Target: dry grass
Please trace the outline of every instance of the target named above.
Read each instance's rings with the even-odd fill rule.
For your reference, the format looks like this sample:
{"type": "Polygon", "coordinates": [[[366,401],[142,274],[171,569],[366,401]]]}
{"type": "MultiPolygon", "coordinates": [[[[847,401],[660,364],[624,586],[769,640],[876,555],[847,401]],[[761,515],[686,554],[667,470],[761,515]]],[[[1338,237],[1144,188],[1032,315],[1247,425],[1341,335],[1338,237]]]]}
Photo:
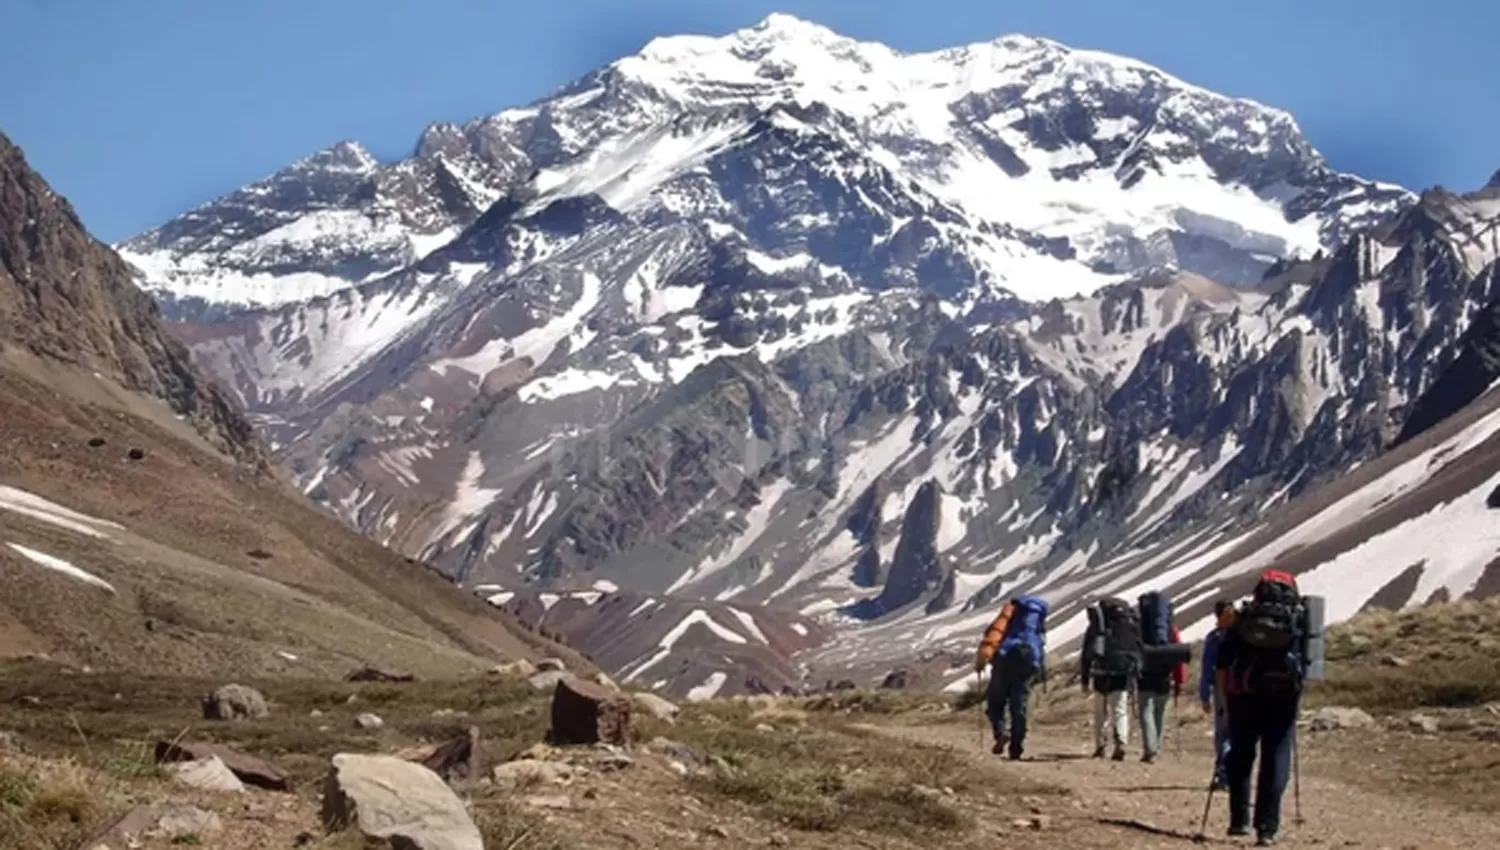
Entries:
{"type": "Polygon", "coordinates": [[[123,811],[117,784],[72,761],[50,761],[16,757],[0,759],[0,846],[41,850],[72,850],[110,817],[123,811]]]}
{"type": "Polygon", "coordinates": [[[1377,609],[1368,611],[1329,631],[1328,679],[1310,689],[1311,702],[1359,706],[1372,711],[1395,711],[1422,708],[1465,708],[1500,700],[1500,598],[1433,605],[1400,612],[1377,609]]]}
{"type": "MultiPolygon", "coordinates": [[[[780,825],[809,832],[861,831],[916,839],[969,830],[973,818],[956,804],[958,797],[984,789],[985,776],[972,761],[949,749],[894,742],[826,713],[808,714],[802,727],[782,727],[770,732],[753,729],[766,716],[749,705],[692,706],[670,736],[702,752],[711,769],[690,778],[690,787],[703,801],[746,807],[757,816],[780,825]]],[[[891,710],[891,700],[840,695],[838,699],[866,711],[874,707],[891,710]]],[[[1055,792],[1041,785],[1005,789],[1014,794],[1055,792]]]]}

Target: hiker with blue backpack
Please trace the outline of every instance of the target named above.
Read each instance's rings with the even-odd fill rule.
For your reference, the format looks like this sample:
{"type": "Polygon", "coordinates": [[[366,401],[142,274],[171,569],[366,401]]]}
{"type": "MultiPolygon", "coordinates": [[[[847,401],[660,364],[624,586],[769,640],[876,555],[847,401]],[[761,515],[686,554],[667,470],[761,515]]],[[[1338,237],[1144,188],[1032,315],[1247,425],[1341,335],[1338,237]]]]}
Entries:
{"type": "Polygon", "coordinates": [[[1024,753],[1030,692],[1034,682],[1045,678],[1045,630],[1049,604],[1038,596],[1020,595],[1007,603],[985,631],[976,655],[975,670],[980,674],[988,664],[991,673],[986,695],[986,711],[994,736],[993,754],[1008,753],[1010,760],[1019,760],[1024,753]],[[1008,712],[1010,721],[1008,731],[1005,724],[1008,712]]]}
{"type": "Polygon", "coordinates": [[[1182,688],[1187,678],[1187,663],[1190,658],[1191,649],[1182,643],[1179,631],[1173,622],[1171,599],[1162,591],[1150,591],[1138,597],[1142,645],[1142,664],[1137,683],[1138,705],[1144,763],[1153,764],[1159,756],[1166,729],[1168,698],[1172,698],[1174,705],[1180,700],[1182,688]]]}

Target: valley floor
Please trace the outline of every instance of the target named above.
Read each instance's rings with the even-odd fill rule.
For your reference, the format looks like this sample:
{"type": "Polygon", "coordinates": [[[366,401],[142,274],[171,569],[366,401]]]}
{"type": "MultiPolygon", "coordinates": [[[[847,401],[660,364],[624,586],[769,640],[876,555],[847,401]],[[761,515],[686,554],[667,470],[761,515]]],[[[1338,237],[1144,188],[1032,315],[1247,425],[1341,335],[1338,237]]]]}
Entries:
{"type": "MultiPolygon", "coordinates": [[[[135,805],[177,803],[196,806],[220,818],[211,833],[145,843],[146,848],[196,844],[236,850],[301,846],[328,849],[359,846],[339,836],[324,837],[319,821],[320,781],[334,752],[395,752],[478,727],[482,744],[481,783],[456,786],[493,849],[780,847],[817,848],[996,847],[1173,847],[1192,843],[1202,814],[1210,759],[1207,723],[1187,702],[1173,720],[1162,760],[1153,766],[1084,759],[1089,747],[1085,703],[1075,691],[1037,696],[1028,759],[1016,764],[991,755],[978,708],[955,710],[940,697],[894,692],[850,692],[796,701],[744,700],[685,704],[674,724],[639,715],[637,740],[624,767],[598,768],[599,750],[536,748],[547,726],[547,695],[522,681],[496,678],[398,684],[292,681],[255,682],[272,703],[266,719],[215,724],[200,720],[198,698],[215,682],[61,671],[32,664],[0,668],[0,846],[71,847],[135,805]],[[293,791],[215,794],[184,788],[151,761],[152,742],[182,738],[214,740],[273,762],[293,779],[293,791]],[[493,767],[523,757],[595,766],[561,782],[529,781],[513,786],[491,778],[493,767]],[[363,730],[354,720],[362,712],[378,713],[385,725],[363,730]]],[[[1302,734],[1302,824],[1289,788],[1281,847],[1500,847],[1500,815],[1491,806],[1500,783],[1500,706],[1434,713],[1438,732],[1413,731],[1412,718],[1395,711],[1363,728],[1302,734]]],[[[1207,842],[1226,845],[1227,798],[1215,798],[1207,842]]]]}

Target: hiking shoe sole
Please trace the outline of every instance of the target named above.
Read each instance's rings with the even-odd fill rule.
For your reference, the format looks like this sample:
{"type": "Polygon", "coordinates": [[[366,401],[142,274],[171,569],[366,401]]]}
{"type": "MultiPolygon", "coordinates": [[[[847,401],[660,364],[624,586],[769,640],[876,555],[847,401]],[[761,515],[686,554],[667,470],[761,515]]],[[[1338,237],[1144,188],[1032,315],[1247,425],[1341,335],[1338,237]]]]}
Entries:
{"type": "Polygon", "coordinates": [[[1123,762],[1127,756],[1123,750],[1116,750],[1111,757],[1112,760],[1118,762],[1123,762]]]}

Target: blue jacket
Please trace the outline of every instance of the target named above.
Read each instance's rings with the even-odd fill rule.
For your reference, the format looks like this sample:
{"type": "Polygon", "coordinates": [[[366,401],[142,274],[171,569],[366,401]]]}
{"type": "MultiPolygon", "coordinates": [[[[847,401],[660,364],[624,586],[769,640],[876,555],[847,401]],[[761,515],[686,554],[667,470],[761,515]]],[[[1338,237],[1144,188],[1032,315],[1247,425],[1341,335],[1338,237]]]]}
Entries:
{"type": "Polygon", "coordinates": [[[1220,628],[1215,628],[1205,637],[1199,687],[1200,702],[1209,702],[1212,698],[1215,682],[1216,661],[1224,630],[1220,628]]]}

